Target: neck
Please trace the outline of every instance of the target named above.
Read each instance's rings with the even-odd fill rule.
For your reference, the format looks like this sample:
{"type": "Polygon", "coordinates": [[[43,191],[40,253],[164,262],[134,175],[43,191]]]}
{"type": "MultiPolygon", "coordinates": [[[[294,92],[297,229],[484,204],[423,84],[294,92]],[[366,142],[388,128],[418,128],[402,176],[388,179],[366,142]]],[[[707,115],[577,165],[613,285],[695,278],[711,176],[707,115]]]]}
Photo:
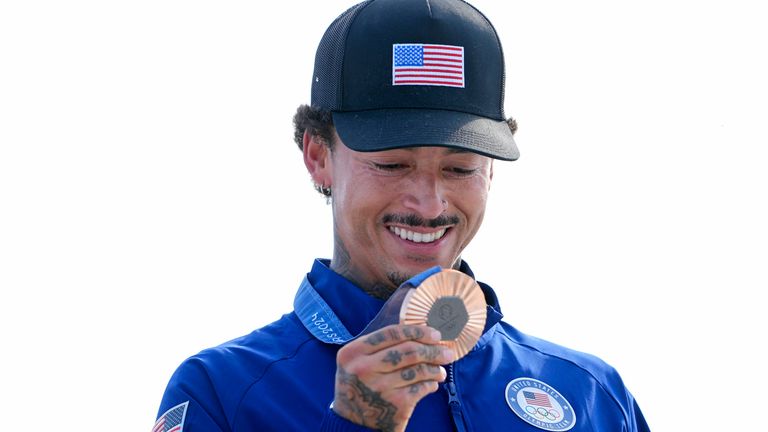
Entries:
{"type": "Polygon", "coordinates": [[[330,267],[333,271],[349,280],[355,285],[368,294],[375,298],[383,300],[387,300],[398,287],[389,281],[371,281],[361,278],[360,272],[356,271],[350,261],[350,256],[348,252],[341,243],[337,242],[331,262],[330,267]]]}
{"type": "MultiPolygon", "coordinates": [[[[331,270],[344,277],[363,291],[375,298],[382,300],[387,300],[397,289],[403,283],[415,275],[393,274],[388,275],[387,281],[373,281],[367,280],[361,277],[361,273],[355,270],[350,261],[348,251],[336,247],[330,265],[331,270]]],[[[461,258],[458,258],[451,267],[458,271],[462,262],[461,258]]]]}
{"type": "Polygon", "coordinates": [[[364,276],[361,271],[356,270],[351,261],[351,257],[347,248],[338,234],[338,230],[336,226],[336,221],[334,218],[334,250],[333,257],[330,264],[330,268],[337,273],[350,281],[362,290],[376,299],[387,300],[399,285],[395,285],[389,281],[375,281],[367,280],[361,276],[364,276]]]}

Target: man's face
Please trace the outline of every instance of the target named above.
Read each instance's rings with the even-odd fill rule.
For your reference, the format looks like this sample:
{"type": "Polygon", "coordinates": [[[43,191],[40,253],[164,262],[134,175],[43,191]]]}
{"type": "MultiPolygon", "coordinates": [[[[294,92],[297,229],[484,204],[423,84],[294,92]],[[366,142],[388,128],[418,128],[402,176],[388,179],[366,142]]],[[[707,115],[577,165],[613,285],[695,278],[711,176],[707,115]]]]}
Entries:
{"type": "Polygon", "coordinates": [[[421,147],[374,152],[356,152],[346,147],[336,135],[337,141],[333,152],[328,156],[331,179],[335,242],[332,268],[363,287],[386,293],[412,276],[433,266],[450,268],[457,264],[461,253],[477,232],[482,222],[492,175],[492,159],[474,153],[439,147],[421,147]]]}

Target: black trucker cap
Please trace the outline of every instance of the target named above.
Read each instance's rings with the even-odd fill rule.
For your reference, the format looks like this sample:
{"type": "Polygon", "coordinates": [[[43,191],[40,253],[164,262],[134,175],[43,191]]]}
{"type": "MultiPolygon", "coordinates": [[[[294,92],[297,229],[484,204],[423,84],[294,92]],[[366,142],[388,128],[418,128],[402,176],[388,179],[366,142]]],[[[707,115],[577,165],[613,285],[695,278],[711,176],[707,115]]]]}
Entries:
{"type": "Polygon", "coordinates": [[[517,160],[519,153],[504,114],[504,62],[501,44],[495,30],[486,17],[471,5],[461,0],[368,0],[351,7],[336,19],[325,32],[316,53],[311,100],[311,106],[331,111],[336,131],[346,146],[357,151],[375,151],[418,146],[441,146],[465,149],[497,159],[517,160]]]}

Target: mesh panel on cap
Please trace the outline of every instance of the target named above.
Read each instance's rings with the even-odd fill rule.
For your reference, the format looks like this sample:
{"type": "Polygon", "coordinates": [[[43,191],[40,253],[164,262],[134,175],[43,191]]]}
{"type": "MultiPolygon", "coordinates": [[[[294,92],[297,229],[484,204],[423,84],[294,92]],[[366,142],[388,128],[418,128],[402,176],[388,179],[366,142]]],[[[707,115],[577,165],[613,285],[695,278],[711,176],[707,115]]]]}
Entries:
{"type": "Polygon", "coordinates": [[[345,41],[350,25],[359,11],[373,0],[369,0],[351,7],[336,19],[327,29],[321,40],[316,54],[312,87],[311,102],[312,106],[323,108],[327,110],[335,110],[340,108],[341,98],[343,61],[345,41]]]}

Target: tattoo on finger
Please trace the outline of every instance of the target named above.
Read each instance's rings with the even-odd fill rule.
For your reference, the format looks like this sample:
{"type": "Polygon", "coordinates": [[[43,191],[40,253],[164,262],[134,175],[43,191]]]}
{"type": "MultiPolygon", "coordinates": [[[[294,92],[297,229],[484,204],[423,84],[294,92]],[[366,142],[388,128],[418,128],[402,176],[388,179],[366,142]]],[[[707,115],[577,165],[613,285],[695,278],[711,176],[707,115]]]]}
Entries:
{"type": "Polygon", "coordinates": [[[376,346],[383,342],[385,340],[385,336],[383,334],[379,333],[375,333],[371,335],[365,340],[369,345],[376,346]]]}
{"type": "Polygon", "coordinates": [[[414,379],[416,376],[416,372],[413,368],[408,368],[401,371],[401,378],[406,381],[410,381],[414,379]]]}
{"type": "Polygon", "coordinates": [[[442,354],[443,350],[440,346],[430,345],[419,347],[417,350],[407,351],[403,354],[410,355],[417,354],[421,356],[424,360],[431,361],[435,360],[442,354]]]}
{"type": "Polygon", "coordinates": [[[387,363],[391,363],[393,366],[397,366],[401,361],[402,359],[402,355],[399,351],[395,350],[389,350],[383,360],[383,362],[387,363]]]}
{"type": "Polygon", "coordinates": [[[431,361],[436,359],[442,354],[443,350],[441,347],[432,345],[425,346],[420,349],[420,353],[424,359],[431,361]]]}
{"type": "Polygon", "coordinates": [[[423,337],[424,333],[422,329],[417,327],[405,327],[403,330],[403,334],[409,339],[418,339],[423,337]]]}

